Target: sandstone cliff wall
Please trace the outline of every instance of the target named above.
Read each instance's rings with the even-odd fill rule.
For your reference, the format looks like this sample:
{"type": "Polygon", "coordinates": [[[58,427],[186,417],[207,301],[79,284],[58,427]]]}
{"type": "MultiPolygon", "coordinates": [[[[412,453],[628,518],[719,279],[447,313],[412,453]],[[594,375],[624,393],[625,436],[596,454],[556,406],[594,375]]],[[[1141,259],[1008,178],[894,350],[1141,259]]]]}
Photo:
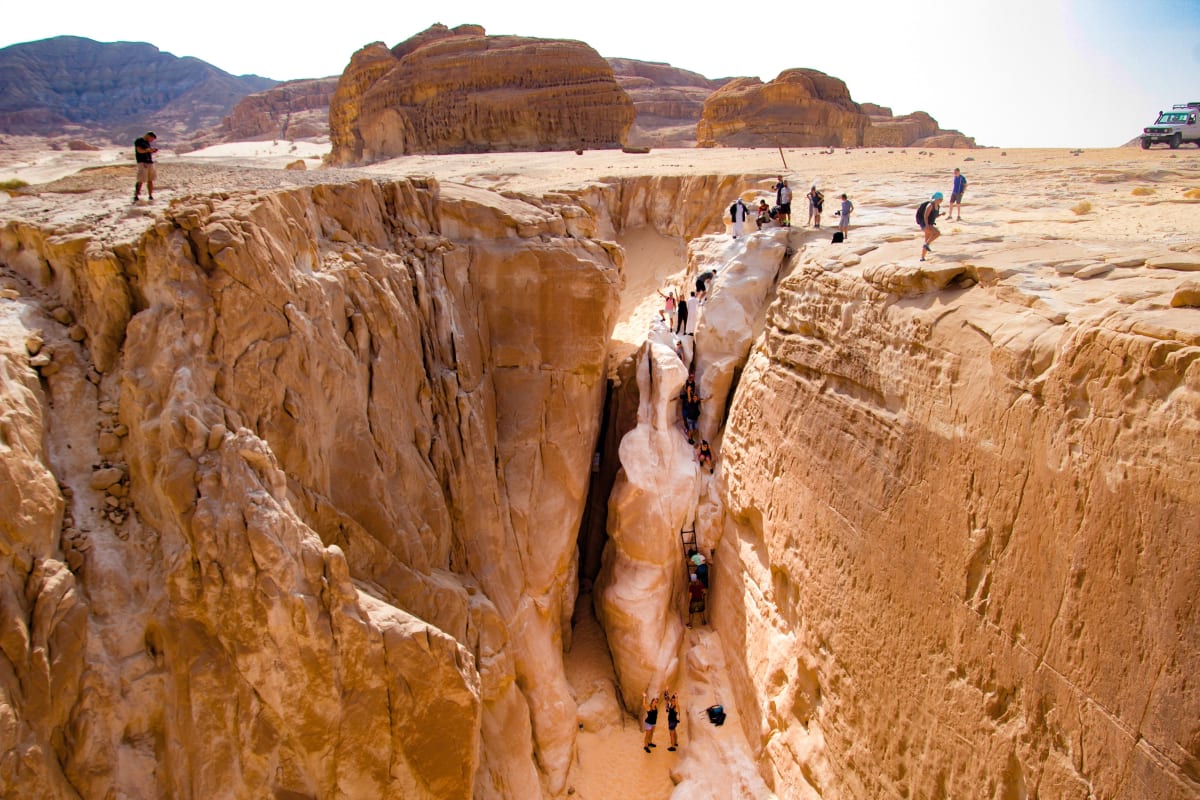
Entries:
{"type": "Polygon", "coordinates": [[[338,82],[337,76],[313,80],[287,81],[268,90],[243,97],[221,123],[220,135],[227,141],[244,141],[262,139],[291,139],[324,136],[329,134],[328,112],[330,103],[338,82]]]}
{"type": "Polygon", "coordinates": [[[1024,293],[945,287],[961,265],[920,277],[885,265],[837,273],[810,262],[785,281],[740,382],[723,440],[723,532],[716,560],[716,624],[745,691],[743,723],[761,749],[766,774],[780,795],[799,797],[1194,798],[1200,794],[1193,677],[1200,668],[1196,621],[1200,473],[1191,444],[1200,432],[1200,337],[1189,311],[1069,308],[1029,295],[1027,305],[1008,305],[1024,293]]]}
{"type": "Polygon", "coordinates": [[[742,78],[733,80],[711,95],[706,102],[697,130],[698,146],[775,146],[798,147],[835,145],[840,146],[857,146],[862,144],[863,132],[870,123],[869,117],[853,102],[843,81],[812,69],[790,69],[766,84],[755,78],[742,78]]]}
{"type": "Polygon", "coordinates": [[[332,103],[330,115],[333,164],[348,164],[413,153],[442,153],[620,147],[635,117],[633,105],[613,76],[612,68],[591,48],[582,42],[485,35],[475,26],[463,29],[428,31],[390,51],[378,43],[356,53],[342,77],[332,103]]]}
{"type": "Polygon", "coordinates": [[[356,184],[177,202],[138,241],[112,244],[10,222],[0,234],[5,279],[3,368],[5,508],[0,596],[5,610],[0,677],[2,784],[34,797],[326,796],[523,798],[562,794],[572,759],[576,715],[560,662],[575,594],[576,537],[603,397],[605,353],[620,284],[620,251],[567,233],[562,215],[479,190],[443,191],[435,183],[356,184]]]}

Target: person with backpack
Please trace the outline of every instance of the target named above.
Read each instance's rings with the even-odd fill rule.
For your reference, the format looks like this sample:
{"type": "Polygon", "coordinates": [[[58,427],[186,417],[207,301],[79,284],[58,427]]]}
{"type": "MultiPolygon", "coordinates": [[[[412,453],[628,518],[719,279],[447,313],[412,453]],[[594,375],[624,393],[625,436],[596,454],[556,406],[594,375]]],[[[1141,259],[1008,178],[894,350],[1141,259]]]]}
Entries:
{"type": "Polygon", "coordinates": [[[740,197],[729,207],[733,231],[733,238],[736,239],[742,235],[744,223],[749,214],[749,209],[740,197]]]}
{"type": "Polygon", "coordinates": [[[823,210],[824,196],[814,184],[807,196],[809,200],[810,208],[810,220],[815,228],[820,228],[821,214],[823,210]]]}
{"type": "Polygon", "coordinates": [[[774,187],[776,191],[776,201],[780,225],[785,227],[790,226],[790,220],[792,192],[787,183],[781,176],[777,176],[777,183],[774,187]]]}
{"type": "Polygon", "coordinates": [[[658,699],[657,694],[653,699],[648,699],[645,691],[643,694],[643,708],[645,715],[643,726],[644,732],[643,748],[646,753],[651,753],[651,748],[657,746],[653,741],[654,730],[656,726],[658,713],[658,699]]]}
{"type": "Polygon", "coordinates": [[[927,253],[932,252],[930,244],[940,236],[940,232],[936,226],[936,220],[940,212],[940,206],[944,198],[942,192],[935,192],[930,199],[920,204],[916,214],[916,222],[924,234],[924,241],[921,252],[921,261],[925,261],[927,253]]]}
{"type": "Polygon", "coordinates": [[[841,196],[841,203],[840,210],[836,213],[839,217],[839,230],[843,242],[848,238],[848,232],[850,216],[854,209],[853,203],[848,200],[848,195],[844,193],[841,196]]]}

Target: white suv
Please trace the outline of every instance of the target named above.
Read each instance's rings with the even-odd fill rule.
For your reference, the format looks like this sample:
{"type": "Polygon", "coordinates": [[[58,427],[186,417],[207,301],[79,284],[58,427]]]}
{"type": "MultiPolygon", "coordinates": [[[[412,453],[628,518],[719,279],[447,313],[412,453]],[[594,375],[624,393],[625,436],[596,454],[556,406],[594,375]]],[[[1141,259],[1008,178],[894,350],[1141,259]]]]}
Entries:
{"type": "Polygon", "coordinates": [[[1144,128],[1141,138],[1141,147],[1146,150],[1153,144],[1166,143],[1174,150],[1184,142],[1193,142],[1200,148],[1200,125],[1197,118],[1200,107],[1200,101],[1176,105],[1169,111],[1161,111],[1154,126],[1144,128]]]}

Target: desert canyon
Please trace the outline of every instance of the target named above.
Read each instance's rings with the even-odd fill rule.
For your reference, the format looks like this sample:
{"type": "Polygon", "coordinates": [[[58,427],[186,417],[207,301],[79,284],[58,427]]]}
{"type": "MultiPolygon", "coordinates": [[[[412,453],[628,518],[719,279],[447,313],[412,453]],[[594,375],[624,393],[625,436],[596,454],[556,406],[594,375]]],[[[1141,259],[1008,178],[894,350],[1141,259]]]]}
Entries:
{"type": "MultiPolygon", "coordinates": [[[[999,150],[880,106],[838,107],[845,85],[814,71],[713,85],[628,64],[573,81],[593,98],[628,84],[648,93],[602,106],[595,149],[562,138],[557,152],[473,152],[485,126],[451,141],[407,117],[419,96],[404,65],[429,42],[363,48],[330,96],[331,140],[228,144],[160,157],[156,203],[128,204],[135,171],[126,148],[47,152],[40,137],[4,137],[0,175],[30,184],[0,197],[0,798],[365,798],[523,800],[1192,799],[1200,790],[1200,150],[999,150]],[[757,147],[726,109],[800,91],[833,126],[792,136],[854,136],[757,147]],[[776,175],[827,194],[824,227],[807,227],[799,198],[792,224],[730,235],[729,204],[773,199],[776,175]],[[923,264],[912,211],[959,166],[971,181],[965,205],[923,264]],[[701,146],[621,152],[639,103],[661,117],[657,142],[695,117],[701,146]],[[714,272],[693,336],[677,336],[660,320],[661,291],[689,292],[701,273],[714,272]],[[711,564],[707,623],[689,627],[683,538],[691,533],[711,564]],[[681,425],[679,395],[692,368],[703,402],[698,429],[716,453],[714,470],[702,469],[681,425]],[[681,697],[678,751],[661,716],[652,753],[642,751],[642,694],[681,697]],[[831,243],[833,198],[846,191],[856,206],[847,242],[831,243]],[[704,711],[717,703],[729,717],[716,727],[704,711]]],[[[262,96],[243,130],[280,115],[262,96]]],[[[463,41],[437,39],[435,55],[462,60],[463,41]]],[[[527,149],[529,129],[520,120],[507,149],[527,149]]]]}

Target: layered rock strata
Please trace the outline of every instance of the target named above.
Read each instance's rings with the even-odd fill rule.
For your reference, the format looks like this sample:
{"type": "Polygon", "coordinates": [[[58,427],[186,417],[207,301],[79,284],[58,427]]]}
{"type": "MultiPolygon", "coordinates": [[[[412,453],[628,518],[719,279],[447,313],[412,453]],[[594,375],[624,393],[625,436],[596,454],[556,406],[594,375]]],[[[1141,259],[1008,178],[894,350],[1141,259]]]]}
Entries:
{"type": "Polygon", "coordinates": [[[478,190],[446,191],[434,183],[360,183],[263,194],[177,201],[137,241],[111,244],[10,222],[0,236],[7,291],[2,304],[5,508],[0,600],[5,606],[0,681],[2,784],[29,796],[326,796],[527,798],[564,793],[575,735],[575,711],[561,663],[575,591],[575,541],[604,391],[604,359],[620,285],[620,250],[566,234],[571,223],[557,212],[478,190]]]}
{"type": "Polygon", "coordinates": [[[870,147],[933,147],[972,148],[976,146],[973,138],[965,136],[958,131],[941,129],[936,119],[922,111],[896,117],[889,108],[864,102],[861,109],[870,115],[871,124],[865,131],[863,145],[870,147]]]}
{"type": "Polygon", "coordinates": [[[129,42],[103,43],[80,37],[62,36],[34,42],[27,42],[0,49],[0,72],[6,77],[0,85],[0,133],[52,135],[70,130],[102,131],[123,138],[139,135],[152,127],[164,139],[216,125],[244,95],[274,86],[275,81],[257,76],[234,76],[196,58],[178,58],[149,44],[129,42]]]}
{"type": "Polygon", "coordinates": [[[635,117],[634,106],[613,76],[612,68],[591,48],[582,42],[485,35],[479,26],[464,26],[452,30],[437,25],[391,50],[376,42],[355,54],[340,80],[331,105],[330,116],[333,164],[349,164],[414,153],[450,153],[519,150],[550,150],[620,147],[635,117]]]}
{"type": "Polygon", "coordinates": [[[337,76],[322,79],[289,81],[262,92],[258,92],[242,98],[222,122],[220,134],[225,141],[310,138],[329,135],[329,106],[338,82],[337,76]]]}
{"type": "Polygon", "coordinates": [[[631,99],[636,111],[636,119],[627,137],[627,144],[638,146],[665,147],[691,147],[696,145],[695,131],[707,98],[731,79],[709,79],[699,74],[661,63],[615,58],[608,58],[616,79],[631,99]]]}
{"type": "Polygon", "coordinates": [[[1188,311],[1170,308],[1171,286],[1148,278],[1120,304],[1101,286],[1083,284],[1064,263],[1055,280],[948,263],[925,270],[895,261],[894,251],[867,245],[853,258],[829,259],[818,246],[783,283],[739,384],[723,439],[722,535],[715,564],[715,616],[732,667],[740,672],[744,726],[761,751],[766,776],[777,792],[792,797],[916,797],[1193,798],[1200,796],[1194,680],[1200,665],[1196,620],[1200,469],[1189,445],[1200,435],[1200,327],[1188,311]]]}
{"type": "Polygon", "coordinates": [[[845,82],[813,69],[789,69],[766,84],[756,78],[741,78],[733,80],[712,94],[706,102],[697,129],[697,142],[700,147],[722,146],[753,147],[857,146],[862,144],[864,132],[871,120],[851,98],[845,82]]]}

